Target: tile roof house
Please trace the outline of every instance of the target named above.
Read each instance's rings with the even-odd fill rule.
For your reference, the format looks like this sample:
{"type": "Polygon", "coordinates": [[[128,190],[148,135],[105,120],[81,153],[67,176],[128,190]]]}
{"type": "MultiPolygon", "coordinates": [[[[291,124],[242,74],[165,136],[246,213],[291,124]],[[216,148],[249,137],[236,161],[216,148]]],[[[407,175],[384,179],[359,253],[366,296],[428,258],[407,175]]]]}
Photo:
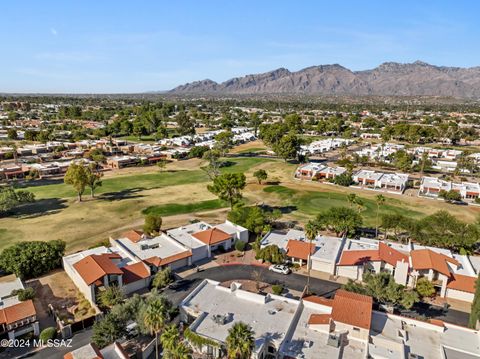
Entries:
{"type": "Polygon", "coordinates": [[[233,236],[225,232],[220,229],[214,227],[198,232],[192,234],[193,237],[207,245],[209,258],[213,254],[211,253],[221,247],[225,250],[230,249],[233,243],[233,236]]]}
{"type": "Polygon", "coordinates": [[[302,266],[304,261],[307,262],[312,254],[316,252],[315,242],[309,243],[311,242],[290,239],[287,243],[286,248],[286,256],[290,258],[294,263],[298,263],[302,266]]]}
{"type": "Polygon", "coordinates": [[[12,291],[15,290],[24,289],[23,282],[14,275],[11,275],[0,278],[0,334],[3,335],[7,334],[9,339],[13,339],[16,337],[33,331],[33,335],[39,335],[39,325],[35,308],[32,300],[20,301],[17,295],[12,295],[12,291]]]}
{"type": "Polygon", "coordinates": [[[91,343],[87,344],[68,353],[63,356],[64,359],[129,359],[130,357],[123,348],[122,345],[117,342],[115,342],[101,349],[99,349],[95,344],[91,343]]]}

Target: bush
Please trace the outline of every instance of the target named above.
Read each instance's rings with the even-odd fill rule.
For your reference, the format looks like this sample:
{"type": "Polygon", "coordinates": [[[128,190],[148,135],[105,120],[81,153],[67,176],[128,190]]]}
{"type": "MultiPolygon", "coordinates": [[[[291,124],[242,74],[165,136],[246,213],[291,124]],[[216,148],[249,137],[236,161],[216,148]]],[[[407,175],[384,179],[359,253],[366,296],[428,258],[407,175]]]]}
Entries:
{"type": "Polygon", "coordinates": [[[333,183],[337,185],[347,187],[353,184],[353,179],[350,173],[345,172],[345,173],[338,175],[332,180],[333,183]]]}
{"type": "Polygon", "coordinates": [[[35,290],[32,288],[31,287],[24,289],[20,289],[12,291],[11,295],[17,295],[19,300],[22,301],[30,300],[35,298],[35,290]]]}
{"type": "Polygon", "coordinates": [[[281,295],[283,291],[283,289],[284,289],[282,285],[272,285],[272,290],[273,294],[277,295],[281,295]]]}
{"type": "Polygon", "coordinates": [[[285,258],[284,254],[278,246],[274,245],[270,245],[258,250],[256,255],[256,259],[260,259],[266,262],[269,262],[273,264],[280,264],[284,262],[285,258]]]}
{"type": "Polygon", "coordinates": [[[416,290],[421,297],[431,297],[436,293],[433,283],[426,278],[422,277],[417,280],[416,286],[416,290]]]}
{"type": "Polygon", "coordinates": [[[156,274],[152,282],[152,286],[155,288],[160,289],[167,287],[166,286],[174,281],[174,278],[171,269],[167,267],[156,274]]]}
{"type": "Polygon", "coordinates": [[[47,327],[40,333],[39,338],[41,341],[46,342],[49,340],[55,339],[57,332],[56,328],[52,327],[47,327]]]}
{"type": "Polygon", "coordinates": [[[242,252],[244,251],[246,247],[246,243],[240,240],[237,240],[235,243],[235,249],[238,251],[242,252]]]}
{"type": "Polygon", "coordinates": [[[159,233],[161,229],[162,223],[163,221],[161,216],[152,214],[147,214],[145,217],[145,222],[143,228],[144,232],[150,235],[155,235],[159,233]]]}

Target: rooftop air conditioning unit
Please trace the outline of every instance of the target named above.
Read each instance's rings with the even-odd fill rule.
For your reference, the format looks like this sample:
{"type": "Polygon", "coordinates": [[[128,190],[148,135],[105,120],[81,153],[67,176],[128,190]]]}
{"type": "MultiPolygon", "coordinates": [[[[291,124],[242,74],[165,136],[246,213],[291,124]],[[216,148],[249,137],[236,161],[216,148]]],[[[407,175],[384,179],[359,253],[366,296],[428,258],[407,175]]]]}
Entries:
{"type": "Polygon", "coordinates": [[[332,334],[333,335],[329,335],[327,342],[327,345],[337,348],[341,347],[340,346],[340,337],[341,336],[332,334]]]}

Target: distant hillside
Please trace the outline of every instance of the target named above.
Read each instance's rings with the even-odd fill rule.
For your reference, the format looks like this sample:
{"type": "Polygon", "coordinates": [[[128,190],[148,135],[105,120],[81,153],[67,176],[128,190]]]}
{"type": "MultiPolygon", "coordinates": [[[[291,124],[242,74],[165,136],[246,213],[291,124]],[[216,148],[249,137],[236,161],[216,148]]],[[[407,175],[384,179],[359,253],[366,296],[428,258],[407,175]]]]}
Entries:
{"type": "Polygon", "coordinates": [[[436,66],[419,61],[405,64],[392,62],[384,63],[372,70],[358,71],[352,71],[338,64],[314,66],[295,72],[282,68],[266,73],[249,75],[232,79],[219,83],[209,80],[198,81],[179,86],[168,92],[172,94],[302,94],[315,95],[392,96],[433,96],[463,98],[480,98],[480,67],[465,68],[436,66]]]}

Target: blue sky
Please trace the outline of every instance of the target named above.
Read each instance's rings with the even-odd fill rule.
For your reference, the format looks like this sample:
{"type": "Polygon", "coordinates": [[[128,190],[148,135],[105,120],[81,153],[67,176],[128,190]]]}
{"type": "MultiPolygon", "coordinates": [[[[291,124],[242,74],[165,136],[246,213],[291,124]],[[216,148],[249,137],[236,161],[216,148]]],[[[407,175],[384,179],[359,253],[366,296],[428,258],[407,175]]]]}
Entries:
{"type": "Polygon", "coordinates": [[[353,70],[369,69],[387,61],[412,62],[418,59],[437,65],[462,66],[480,66],[480,4],[476,1],[337,1],[248,1],[208,1],[116,1],[98,0],[28,1],[16,0],[2,2],[0,73],[0,92],[37,92],[104,93],[137,92],[169,89],[182,83],[209,78],[216,81],[223,81],[235,76],[267,71],[282,67],[295,70],[314,65],[338,63],[353,70]]]}

